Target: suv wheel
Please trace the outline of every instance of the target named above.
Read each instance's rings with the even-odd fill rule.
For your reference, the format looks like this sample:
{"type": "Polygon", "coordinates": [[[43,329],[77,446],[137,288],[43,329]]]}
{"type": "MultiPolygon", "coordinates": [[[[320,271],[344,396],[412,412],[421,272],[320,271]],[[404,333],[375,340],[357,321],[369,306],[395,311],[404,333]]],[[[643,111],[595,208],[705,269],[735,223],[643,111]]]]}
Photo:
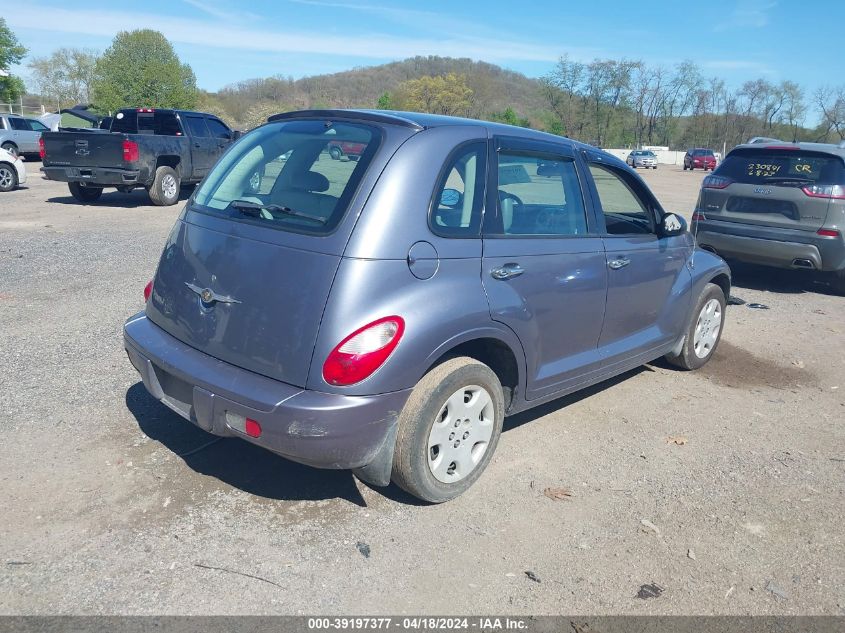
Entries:
{"type": "Polygon", "coordinates": [[[726,299],[722,290],[719,286],[713,283],[708,283],[704,288],[693,311],[688,325],[682,350],[677,356],[670,354],[664,358],[672,364],[687,370],[698,369],[708,362],[719,343],[723,329],[726,299]]]}
{"type": "Polygon", "coordinates": [[[336,147],[331,147],[329,151],[331,159],[338,160],[342,159],[343,153],[340,148],[336,147]]]}
{"type": "Polygon", "coordinates": [[[14,143],[10,142],[4,142],[0,147],[1,148],[9,152],[14,156],[18,156],[18,147],[14,143]]]}
{"type": "Polygon", "coordinates": [[[497,376],[487,365],[469,357],[458,357],[449,360],[429,371],[417,384],[399,417],[392,475],[392,480],[407,492],[425,501],[439,503],[455,498],[469,488],[480,476],[491,460],[501,433],[504,415],[503,391],[497,376]]]}
{"type": "Polygon", "coordinates": [[[99,199],[103,191],[103,187],[98,187],[84,186],[80,183],[76,182],[72,182],[68,184],[69,190],[74,199],[80,202],[85,203],[93,202],[99,199]]]}
{"type": "Polygon", "coordinates": [[[154,205],[159,206],[169,206],[174,204],[178,201],[179,197],[181,182],[179,175],[173,168],[166,166],[161,166],[156,169],[154,180],[152,185],[149,190],[149,195],[154,205]]]}
{"type": "Polygon", "coordinates": [[[14,168],[10,165],[6,163],[0,163],[0,192],[7,192],[12,190],[17,186],[18,182],[17,174],[14,168]]]}

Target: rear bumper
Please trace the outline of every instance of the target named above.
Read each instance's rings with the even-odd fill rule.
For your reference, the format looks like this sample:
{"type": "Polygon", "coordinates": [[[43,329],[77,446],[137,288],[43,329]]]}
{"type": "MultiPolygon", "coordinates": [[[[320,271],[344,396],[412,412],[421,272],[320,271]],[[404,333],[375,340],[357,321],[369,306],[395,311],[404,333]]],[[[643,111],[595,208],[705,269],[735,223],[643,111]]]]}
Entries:
{"type": "Polygon", "coordinates": [[[712,249],[725,258],[782,268],[809,269],[805,262],[810,262],[813,269],[824,271],[836,271],[845,269],[845,242],[842,237],[824,237],[811,232],[749,225],[729,222],[715,222],[707,220],[693,225],[693,232],[697,232],[697,243],[703,248],[712,249]]]}
{"type": "Polygon", "coordinates": [[[399,414],[411,390],[370,396],[348,396],[305,390],[244,370],[209,356],[177,340],[139,313],[128,320],[124,327],[124,344],[130,360],[140,374],[146,388],[152,396],[192,423],[215,435],[239,437],[294,461],[321,468],[354,469],[370,464],[392,435],[399,414]],[[247,436],[242,427],[244,416],[260,422],[262,432],[259,438],[247,436]]]}
{"type": "Polygon", "coordinates": [[[131,170],[111,168],[58,166],[46,166],[41,169],[47,179],[65,182],[84,182],[99,186],[126,186],[140,184],[140,170],[131,170]]]}

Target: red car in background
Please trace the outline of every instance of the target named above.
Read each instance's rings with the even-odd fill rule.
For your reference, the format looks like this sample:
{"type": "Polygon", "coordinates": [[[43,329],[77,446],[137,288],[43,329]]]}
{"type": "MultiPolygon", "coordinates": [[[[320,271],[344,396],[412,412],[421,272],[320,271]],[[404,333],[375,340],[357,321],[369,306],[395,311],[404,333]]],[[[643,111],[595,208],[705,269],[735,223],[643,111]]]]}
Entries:
{"type": "Polygon", "coordinates": [[[357,142],[337,141],[330,141],[327,146],[331,158],[335,160],[340,160],[343,156],[347,156],[351,160],[358,160],[358,159],[366,148],[366,144],[357,142]]]}
{"type": "Polygon", "coordinates": [[[713,150],[701,148],[689,149],[686,153],[683,160],[683,170],[692,170],[696,168],[702,168],[706,171],[716,169],[717,161],[713,150]]]}

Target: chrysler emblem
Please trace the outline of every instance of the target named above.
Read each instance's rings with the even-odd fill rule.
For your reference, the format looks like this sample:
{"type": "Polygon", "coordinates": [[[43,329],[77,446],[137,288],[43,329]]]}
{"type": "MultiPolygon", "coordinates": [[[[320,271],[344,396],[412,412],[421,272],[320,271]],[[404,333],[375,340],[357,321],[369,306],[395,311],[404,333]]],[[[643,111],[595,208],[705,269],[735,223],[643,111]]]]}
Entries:
{"type": "Polygon", "coordinates": [[[203,304],[209,305],[216,302],[222,303],[235,304],[242,303],[240,301],[228,296],[219,295],[209,288],[201,288],[194,284],[185,281],[185,285],[192,291],[198,295],[203,304]]]}

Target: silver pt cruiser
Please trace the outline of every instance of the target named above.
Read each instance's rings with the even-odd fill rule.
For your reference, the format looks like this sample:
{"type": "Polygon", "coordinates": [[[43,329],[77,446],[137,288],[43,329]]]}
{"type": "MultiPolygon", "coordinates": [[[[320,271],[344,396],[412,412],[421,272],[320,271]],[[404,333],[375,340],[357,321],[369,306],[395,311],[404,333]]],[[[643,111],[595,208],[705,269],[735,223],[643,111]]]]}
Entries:
{"type": "Polygon", "coordinates": [[[722,333],[731,272],[719,256],[696,249],[682,217],[665,212],[641,179],[621,161],[595,148],[545,133],[493,123],[412,113],[334,110],[282,113],[243,137],[226,152],[186,204],[164,247],[154,278],[145,290],[146,307],[125,323],[125,348],[152,396],[209,433],[243,438],[289,459],[323,468],[352,469],[359,478],[381,487],[392,481],[422,500],[441,503],[462,493],[481,475],[494,454],[505,416],[545,403],[663,356],[684,369],[695,369],[710,360],[722,333]],[[357,161],[333,161],[328,148],[340,142],[361,145],[357,161]]]}

